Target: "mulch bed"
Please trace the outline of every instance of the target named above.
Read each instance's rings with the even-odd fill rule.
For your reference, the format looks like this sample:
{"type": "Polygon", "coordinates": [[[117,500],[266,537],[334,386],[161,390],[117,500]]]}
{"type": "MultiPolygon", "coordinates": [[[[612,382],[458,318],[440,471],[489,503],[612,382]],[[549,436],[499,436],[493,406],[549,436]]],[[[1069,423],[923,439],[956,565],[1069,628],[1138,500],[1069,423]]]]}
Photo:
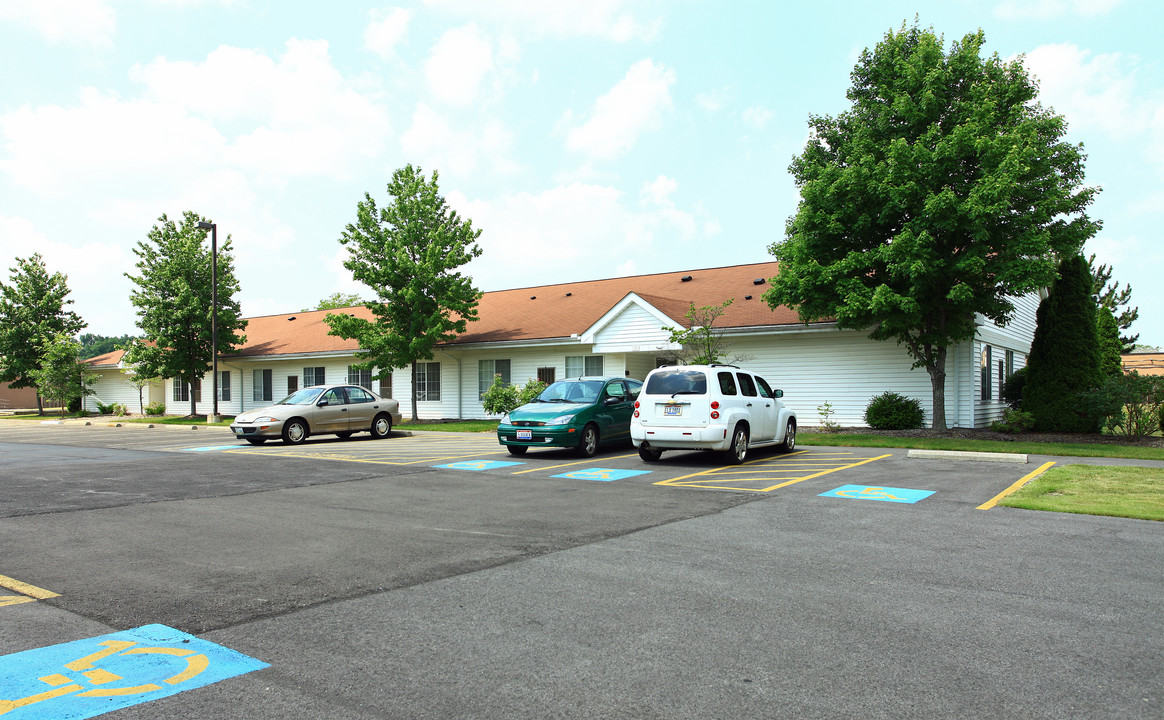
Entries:
{"type": "MultiPolygon", "coordinates": [[[[894,437],[921,438],[947,438],[989,440],[1006,442],[1045,443],[1104,444],[1164,448],[1164,437],[1150,437],[1137,440],[1128,440],[1118,436],[1084,433],[1055,433],[1027,432],[1014,434],[999,432],[987,429],[953,428],[941,433],[927,428],[907,430],[878,430],[867,427],[845,427],[838,432],[845,434],[870,434],[894,437]]],[[[822,432],[819,428],[806,428],[802,430],[822,432]]]]}

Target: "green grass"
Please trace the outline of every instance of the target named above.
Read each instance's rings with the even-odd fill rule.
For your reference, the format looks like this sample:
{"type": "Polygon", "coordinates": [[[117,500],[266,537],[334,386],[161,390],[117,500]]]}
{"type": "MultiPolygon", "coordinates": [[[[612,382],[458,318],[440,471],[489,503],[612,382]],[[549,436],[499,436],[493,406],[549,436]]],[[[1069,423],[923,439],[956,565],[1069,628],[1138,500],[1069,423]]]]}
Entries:
{"type": "Polygon", "coordinates": [[[1088,457],[1106,457],[1154,460],[1164,460],[1164,449],[1159,448],[1125,445],[1118,443],[1048,443],[1023,440],[1020,434],[1015,441],[976,440],[957,438],[907,438],[849,433],[823,433],[801,432],[797,438],[798,444],[809,445],[862,447],[886,447],[1028,454],[1088,457]]]}
{"type": "Polygon", "coordinates": [[[1156,468],[1078,465],[1067,465],[1051,468],[1012,494],[1000,500],[999,505],[1024,509],[1074,513],[1164,521],[1164,469],[1156,468]]]}
{"type": "Polygon", "coordinates": [[[495,432],[499,423],[495,420],[477,420],[442,422],[413,422],[406,420],[396,426],[396,429],[407,430],[455,432],[476,432],[480,433],[495,432]]]}

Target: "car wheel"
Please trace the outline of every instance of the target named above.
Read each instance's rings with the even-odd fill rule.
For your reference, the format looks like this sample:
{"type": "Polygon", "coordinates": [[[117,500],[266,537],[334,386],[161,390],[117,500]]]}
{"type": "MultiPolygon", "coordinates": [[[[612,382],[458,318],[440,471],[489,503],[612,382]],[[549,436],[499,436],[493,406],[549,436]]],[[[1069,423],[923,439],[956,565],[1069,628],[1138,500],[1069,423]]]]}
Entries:
{"type": "Polygon", "coordinates": [[[652,448],[645,442],[638,447],[639,456],[642,460],[648,462],[654,462],[660,460],[663,450],[652,448]]]}
{"type": "Polygon", "coordinates": [[[592,457],[596,454],[599,443],[599,435],[597,427],[592,424],[588,424],[583,428],[578,446],[576,451],[578,456],[587,458],[592,457]]]}
{"type": "Polygon", "coordinates": [[[509,454],[516,456],[521,456],[525,454],[527,450],[527,446],[509,445],[506,447],[509,454]]]}
{"type": "Polygon", "coordinates": [[[282,432],[282,438],[284,443],[294,445],[303,443],[307,438],[309,434],[309,430],[306,421],[300,418],[294,418],[285,422],[282,432]]]}
{"type": "Polygon", "coordinates": [[[727,463],[737,465],[743,463],[746,457],[748,449],[748,433],[746,428],[743,424],[738,424],[733,431],[733,435],[731,444],[728,450],[723,454],[727,463]]]}
{"type": "Polygon", "coordinates": [[[373,421],[370,431],[373,438],[378,439],[383,439],[388,437],[391,431],[391,417],[383,413],[376,416],[373,421]]]}
{"type": "Polygon", "coordinates": [[[353,431],[341,431],[336,433],[337,437],[341,439],[346,439],[352,436],[353,431]]]}
{"type": "Polygon", "coordinates": [[[247,442],[253,445],[261,445],[266,442],[266,438],[246,438],[247,442]]]}
{"type": "Polygon", "coordinates": [[[786,429],[784,440],[780,447],[783,452],[792,452],[796,446],[796,435],[797,429],[795,420],[789,420],[786,429]]]}

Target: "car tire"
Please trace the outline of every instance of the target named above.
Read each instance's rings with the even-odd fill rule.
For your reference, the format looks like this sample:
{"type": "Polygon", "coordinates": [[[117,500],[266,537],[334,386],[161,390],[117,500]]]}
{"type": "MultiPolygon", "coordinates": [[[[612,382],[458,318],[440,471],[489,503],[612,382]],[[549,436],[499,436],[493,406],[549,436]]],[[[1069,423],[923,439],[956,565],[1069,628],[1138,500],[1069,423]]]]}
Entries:
{"type": "Polygon", "coordinates": [[[353,435],[353,431],[341,431],[336,433],[337,437],[341,439],[347,439],[353,435]]]}
{"type": "Polygon", "coordinates": [[[284,423],[282,431],[282,439],[285,444],[294,445],[302,444],[306,440],[310,433],[306,421],[301,418],[292,418],[284,423]]]}
{"type": "Polygon", "coordinates": [[[645,441],[638,448],[638,452],[641,459],[646,462],[656,462],[661,458],[662,450],[650,447],[645,441]]]}
{"type": "Polygon", "coordinates": [[[796,435],[797,429],[795,420],[790,419],[787,425],[784,440],[779,447],[782,452],[789,453],[795,449],[796,445],[796,435]]]}
{"type": "Polygon", "coordinates": [[[592,424],[588,424],[583,428],[576,452],[578,456],[587,458],[592,457],[596,454],[599,444],[599,433],[597,427],[592,424]]]}
{"type": "Polygon", "coordinates": [[[391,433],[392,423],[391,417],[385,413],[381,413],[374,418],[370,430],[371,434],[374,439],[383,439],[388,437],[391,433]]]}
{"type": "Polygon", "coordinates": [[[506,448],[509,454],[516,456],[521,456],[526,454],[528,448],[527,446],[511,445],[507,445],[506,448]]]}
{"type": "Polygon", "coordinates": [[[746,458],[748,449],[748,432],[746,427],[742,424],[737,424],[733,430],[731,445],[724,453],[724,458],[726,463],[734,465],[742,464],[746,458]]]}
{"type": "Polygon", "coordinates": [[[246,438],[247,442],[253,445],[261,445],[266,442],[266,438],[246,438]]]}

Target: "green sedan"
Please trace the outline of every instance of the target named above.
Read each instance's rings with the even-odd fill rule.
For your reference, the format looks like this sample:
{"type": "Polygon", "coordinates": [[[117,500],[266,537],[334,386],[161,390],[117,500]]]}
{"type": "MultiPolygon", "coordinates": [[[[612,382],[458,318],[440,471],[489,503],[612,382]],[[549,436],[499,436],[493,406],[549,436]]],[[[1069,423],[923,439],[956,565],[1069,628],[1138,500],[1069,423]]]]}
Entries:
{"type": "Polygon", "coordinates": [[[601,445],[630,443],[629,427],[634,404],[643,382],[623,377],[582,377],[553,382],[534,400],[504,415],[498,427],[498,440],[513,455],[522,455],[531,447],[573,448],[582,457],[592,457],[601,445]]]}

